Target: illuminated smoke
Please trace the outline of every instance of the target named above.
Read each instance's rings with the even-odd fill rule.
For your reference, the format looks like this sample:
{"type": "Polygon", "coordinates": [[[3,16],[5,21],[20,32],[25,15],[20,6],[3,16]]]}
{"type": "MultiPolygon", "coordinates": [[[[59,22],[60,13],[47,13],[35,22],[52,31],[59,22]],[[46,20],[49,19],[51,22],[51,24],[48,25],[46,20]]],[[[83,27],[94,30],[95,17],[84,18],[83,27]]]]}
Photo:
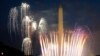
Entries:
{"type": "Polygon", "coordinates": [[[59,44],[58,35],[56,31],[53,31],[49,33],[49,36],[44,33],[41,33],[39,38],[41,47],[42,55],[43,56],[81,56],[82,54],[83,48],[85,43],[88,36],[84,30],[80,28],[78,28],[73,31],[67,31],[62,34],[65,36],[61,37],[65,40],[64,41],[60,43],[63,45],[59,46],[59,44]]]}

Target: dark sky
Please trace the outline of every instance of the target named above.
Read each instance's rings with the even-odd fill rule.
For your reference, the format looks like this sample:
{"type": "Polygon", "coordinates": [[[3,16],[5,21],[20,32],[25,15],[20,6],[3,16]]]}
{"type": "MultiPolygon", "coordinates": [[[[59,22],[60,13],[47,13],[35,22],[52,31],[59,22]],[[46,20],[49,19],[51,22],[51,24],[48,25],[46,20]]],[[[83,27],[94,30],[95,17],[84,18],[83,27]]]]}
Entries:
{"type": "Polygon", "coordinates": [[[89,40],[89,45],[91,46],[90,48],[94,54],[100,54],[100,1],[98,0],[94,0],[78,1],[74,1],[58,0],[1,0],[0,3],[0,42],[2,42],[7,45],[12,46],[16,48],[20,49],[21,44],[21,40],[20,37],[16,38],[14,37],[12,41],[7,28],[8,26],[7,27],[9,11],[12,7],[19,6],[20,6],[22,2],[28,2],[26,3],[30,4],[33,15],[37,17],[38,16],[40,16],[45,17],[50,27],[51,26],[56,26],[57,24],[57,10],[59,6],[59,4],[62,4],[64,11],[64,26],[67,27],[71,28],[75,26],[75,24],[84,25],[88,26],[89,30],[90,29],[92,37],[89,38],[90,42],[89,40]]]}

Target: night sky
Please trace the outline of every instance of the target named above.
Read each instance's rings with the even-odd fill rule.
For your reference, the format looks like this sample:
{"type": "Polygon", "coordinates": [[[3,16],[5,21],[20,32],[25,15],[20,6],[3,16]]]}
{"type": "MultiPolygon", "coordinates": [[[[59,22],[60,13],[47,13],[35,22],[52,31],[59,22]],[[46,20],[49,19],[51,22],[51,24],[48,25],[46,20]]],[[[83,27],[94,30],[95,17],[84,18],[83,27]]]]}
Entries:
{"type": "Polygon", "coordinates": [[[75,25],[76,24],[83,26],[83,25],[87,26],[90,30],[91,31],[91,35],[89,39],[88,40],[88,44],[85,45],[90,46],[87,48],[90,48],[92,53],[95,54],[100,54],[100,1],[98,0],[94,0],[78,1],[74,1],[58,0],[0,0],[0,42],[4,43],[6,45],[11,46],[15,48],[20,49],[21,47],[22,39],[19,37],[15,37],[13,36],[12,40],[11,37],[8,31],[8,25],[7,27],[9,16],[8,18],[9,14],[9,10],[14,7],[16,6],[16,7],[20,6],[22,2],[28,2],[26,3],[30,4],[31,9],[32,13],[32,15],[36,18],[43,17],[47,20],[49,27],[56,27],[57,25],[57,13],[59,5],[62,4],[62,6],[64,10],[64,27],[67,28],[73,28],[75,25]]]}

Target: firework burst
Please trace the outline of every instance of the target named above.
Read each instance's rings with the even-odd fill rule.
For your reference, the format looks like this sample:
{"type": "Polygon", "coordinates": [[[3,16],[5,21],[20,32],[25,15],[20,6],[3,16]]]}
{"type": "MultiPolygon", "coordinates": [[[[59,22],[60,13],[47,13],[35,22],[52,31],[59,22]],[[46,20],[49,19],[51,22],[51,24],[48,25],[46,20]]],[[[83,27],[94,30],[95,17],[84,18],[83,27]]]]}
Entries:
{"type": "Polygon", "coordinates": [[[50,32],[48,36],[46,33],[40,33],[40,37],[39,38],[42,52],[42,56],[81,56],[82,54],[83,48],[85,43],[88,36],[85,31],[80,28],[77,29],[73,30],[75,31],[68,31],[63,33],[63,37],[60,38],[63,38],[63,42],[61,42],[61,46],[59,46],[59,42],[60,42],[58,39],[58,33],[55,31],[50,32]]]}

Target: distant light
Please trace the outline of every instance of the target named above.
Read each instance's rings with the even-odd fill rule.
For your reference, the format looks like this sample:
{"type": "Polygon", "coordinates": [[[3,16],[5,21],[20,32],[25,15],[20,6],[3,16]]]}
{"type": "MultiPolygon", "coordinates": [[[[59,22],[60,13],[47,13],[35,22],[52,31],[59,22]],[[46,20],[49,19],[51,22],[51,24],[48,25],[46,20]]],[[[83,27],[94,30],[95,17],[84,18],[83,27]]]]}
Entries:
{"type": "Polygon", "coordinates": [[[1,52],[1,56],[2,55],[5,53],[1,52]]]}

